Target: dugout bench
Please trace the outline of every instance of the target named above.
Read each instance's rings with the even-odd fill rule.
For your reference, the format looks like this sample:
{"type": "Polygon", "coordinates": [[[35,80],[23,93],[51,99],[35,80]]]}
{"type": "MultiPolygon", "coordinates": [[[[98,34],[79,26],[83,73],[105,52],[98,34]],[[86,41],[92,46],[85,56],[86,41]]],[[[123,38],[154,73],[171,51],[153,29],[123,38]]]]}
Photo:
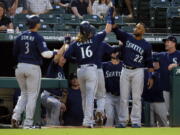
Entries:
{"type": "MultiPolygon", "coordinates": [[[[55,88],[59,88],[64,89],[68,88],[68,81],[66,79],[62,80],[51,78],[42,78],[41,81],[41,87],[42,89],[55,88]]],[[[0,77],[0,88],[5,88],[3,89],[10,88],[19,88],[19,86],[15,77],[0,77]]],[[[34,118],[34,124],[37,125],[41,125],[41,106],[40,93],[39,96],[37,100],[36,108],[34,118]]]]}

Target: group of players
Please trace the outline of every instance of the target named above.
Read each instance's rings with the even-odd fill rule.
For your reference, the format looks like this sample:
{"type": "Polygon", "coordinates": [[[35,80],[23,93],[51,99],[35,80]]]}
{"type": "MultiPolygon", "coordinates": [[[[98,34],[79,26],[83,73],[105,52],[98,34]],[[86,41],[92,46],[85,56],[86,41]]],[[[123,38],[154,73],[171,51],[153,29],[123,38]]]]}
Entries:
{"type": "MultiPolygon", "coordinates": [[[[64,62],[67,60],[75,61],[78,65],[77,72],[77,76],[80,86],[83,112],[84,116],[82,125],[85,127],[92,128],[94,124],[94,119],[93,114],[95,97],[97,101],[97,108],[95,113],[96,123],[102,124],[103,119],[106,113],[107,120],[105,125],[110,126],[114,125],[114,121],[117,121],[116,128],[124,128],[127,126],[129,119],[129,101],[130,93],[132,93],[132,106],[130,118],[132,128],[141,128],[141,106],[142,92],[145,101],[151,102],[151,110],[159,117],[162,122],[162,126],[168,126],[168,122],[167,118],[169,107],[169,74],[171,69],[179,65],[180,53],[176,49],[177,41],[175,37],[171,36],[164,40],[167,52],[157,54],[152,56],[152,48],[150,44],[142,38],[145,32],[145,28],[143,24],[139,23],[136,25],[134,30],[133,35],[124,32],[114,24],[114,8],[110,6],[108,13],[106,26],[104,30],[96,34],[95,27],[91,25],[87,20],[80,23],[80,31],[75,41],[74,41],[68,46],[63,46],[63,48],[58,51],[50,51],[47,47],[46,43],[43,38],[37,32],[40,27],[40,19],[36,16],[30,16],[27,21],[27,25],[29,26],[29,30],[17,37],[14,47],[14,56],[18,58],[18,63],[16,71],[16,77],[21,90],[21,95],[13,112],[12,121],[12,126],[17,127],[20,120],[22,112],[26,111],[26,116],[23,124],[23,128],[31,128],[33,125],[33,119],[36,102],[40,89],[40,85],[41,71],[40,66],[42,63],[42,57],[47,58],[57,57],[59,55],[63,56],[61,60],[64,62]],[[116,36],[118,40],[122,42],[121,47],[113,47],[103,42],[106,36],[109,32],[113,32],[116,36]],[[102,56],[108,53],[111,57],[111,61],[102,63],[102,56]],[[157,99],[157,90],[159,91],[159,95],[157,99]],[[149,99],[150,93],[153,98],[149,99]],[[159,104],[164,102],[164,99],[166,104],[159,104]],[[122,61],[120,60],[120,56],[122,57],[122,61]],[[145,87],[144,94],[143,92],[144,86],[145,87]],[[146,83],[143,82],[145,78],[146,83]]],[[[44,97],[48,94],[44,91],[42,96],[44,97]]]]}

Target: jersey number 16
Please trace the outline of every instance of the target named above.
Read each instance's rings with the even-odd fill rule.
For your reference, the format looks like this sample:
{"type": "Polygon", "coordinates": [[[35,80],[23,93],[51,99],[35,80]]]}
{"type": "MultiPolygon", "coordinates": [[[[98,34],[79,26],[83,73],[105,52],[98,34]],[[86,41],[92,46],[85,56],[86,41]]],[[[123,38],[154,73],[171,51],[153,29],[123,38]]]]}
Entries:
{"type": "Polygon", "coordinates": [[[90,46],[88,46],[85,48],[81,47],[81,52],[83,60],[84,58],[88,58],[92,56],[93,54],[92,49],[91,51],[90,46]]]}

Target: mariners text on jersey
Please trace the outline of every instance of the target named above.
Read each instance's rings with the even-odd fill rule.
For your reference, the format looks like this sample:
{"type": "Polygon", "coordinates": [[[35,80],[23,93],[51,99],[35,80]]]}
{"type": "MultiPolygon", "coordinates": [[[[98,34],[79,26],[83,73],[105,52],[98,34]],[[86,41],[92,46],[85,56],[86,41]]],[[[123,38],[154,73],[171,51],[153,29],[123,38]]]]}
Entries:
{"type": "Polygon", "coordinates": [[[112,77],[120,77],[121,73],[120,71],[106,71],[105,74],[106,79],[107,78],[112,77]]]}
{"type": "Polygon", "coordinates": [[[133,43],[128,40],[126,43],[126,47],[129,48],[130,48],[136,51],[140,54],[143,55],[144,51],[144,49],[143,49],[139,46],[133,43]]]}

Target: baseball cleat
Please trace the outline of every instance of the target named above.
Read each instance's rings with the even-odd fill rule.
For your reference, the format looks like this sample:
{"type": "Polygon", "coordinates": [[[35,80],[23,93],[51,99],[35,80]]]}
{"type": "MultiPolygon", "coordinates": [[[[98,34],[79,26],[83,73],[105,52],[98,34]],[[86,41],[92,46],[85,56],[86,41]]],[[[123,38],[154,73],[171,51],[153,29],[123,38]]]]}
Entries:
{"type": "Polygon", "coordinates": [[[83,127],[88,128],[93,128],[93,124],[83,124],[83,127]]]}
{"type": "Polygon", "coordinates": [[[121,123],[117,125],[116,124],[115,128],[126,128],[126,124],[123,124],[121,123]]]}
{"type": "Polygon", "coordinates": [[[17,120],[13,119],[11,121],[12,128],[19,128],[19,122],[17,120]]]}
{"type": "Polygon", "coordinates": [[[142,127],[138,124],[132,124],[132,126],[130,127],[134,128],[138,128],[142,127]]]}
{"type": "Polygon", "coordinates": [[[104,118],[103,120],[103,114],[101,112],[97,112],[95,116],[95,121],[97,126],[103,126],[103,122],[104,118]]]}

